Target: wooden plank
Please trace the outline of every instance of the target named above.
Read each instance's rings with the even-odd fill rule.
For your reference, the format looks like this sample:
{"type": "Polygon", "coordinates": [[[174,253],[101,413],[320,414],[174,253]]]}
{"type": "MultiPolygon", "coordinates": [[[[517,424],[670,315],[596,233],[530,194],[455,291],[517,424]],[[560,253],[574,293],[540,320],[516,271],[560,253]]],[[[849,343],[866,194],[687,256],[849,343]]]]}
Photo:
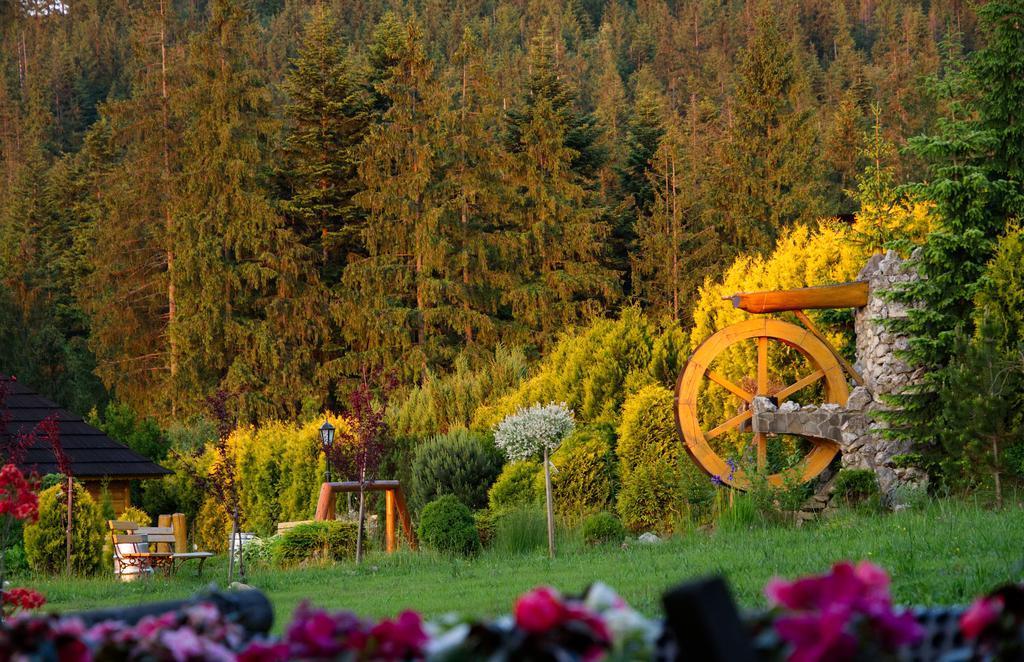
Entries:
{"type": "Polygon", "coordinates": [[[115,534],[113,537],[113,541],[115,545],[120,544],[137,544],[146,542],[146,537],[141,535],[131,534],[115,534]]]}
{"type": "Polygon", "coordinates": [[[777,400],[780,404],[788,397],[813,383],[822,379],[825,375],[825,371],[820,369],[813,372],[779,391],[775,396],[777,400]]]}
{"type": "Polygon", "coordinates": [[[734,307],[756,314],[811,309],[859,308],[866,305],[868,298],[868,283],[864,281],[856,281],[844,284],[784,290],[747,293],[739,293],[724,298],[731,301],[734,307]]]}
{"type": "Polygon", "coordinates": [[[758,395],[768,396],[769,379],[768,378],[768,337],[762,336],[757,339],[758,343],[757,376],[757,385],[758,395]]]}
{"type": "Polygon", "coordinates": [[[748,409],[733,417],[709,431],[704,437],[709,440],[721,435],[730,430],[735,428],[741,423],[751,418],[753,414],[752,410],[748,409]]]}
{"type": "Polygon", "coordinates": [[[177,553],[188,553],[187,536],[187,527],[186,518],[183,513],[174,513],[171,517],[172,523],[172,527],[175,537],[174,551],[177,553]]]}
{"type": "Polygon", "coordinates": [[[133,531],[139,528],[136,523],[128,521],[110,520],[108,524],[109,529],[113,531],[133,531]]]}

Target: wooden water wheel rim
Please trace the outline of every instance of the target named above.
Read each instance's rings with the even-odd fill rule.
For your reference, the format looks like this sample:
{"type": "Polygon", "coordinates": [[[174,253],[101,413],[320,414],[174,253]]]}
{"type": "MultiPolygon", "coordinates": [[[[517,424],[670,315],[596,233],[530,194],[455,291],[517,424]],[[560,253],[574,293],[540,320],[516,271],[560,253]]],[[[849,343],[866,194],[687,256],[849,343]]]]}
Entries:
{"type": "MultiPolygon", "coordinates": [[[[750,404],[756,395],[768,395],[768,350],[770,341],[780,342],[799,351],[811,365],[813,371],[774,394],[780,401],[802,389],[821,380],[825,382],[825,402],[845,405],[850,393],[842,367],[833,352],[809,330],[777,319],[757,318],[732,325],[714,334],[702,343],[692,355],[677,382],[675,411],[677,427],[687,452],[702,469],[733,487],[746,490],[751,483],[742,470],[737,470],[730,481],[731,470],[727,462],[714,451],[708,442],[715,437],[737,427],[752,417],[750,408],[706,431],[702,429],[698,415],[698,395],[705,380],[712,381],[750,404]],[[750,393],[730,380],[710,369],[715,359],[730,347],[754,338],[758,343],[757,393],[750,393]]],[[[795,466],[769,476],[771,485],[782,485],[787,477],[795,476],[800,482],[810,481],[824,471],[838,452],[838,445],[828,440],[809,438],[813,445],[807,455],[795,466]]],[[[755,434],[759,467],[765,467],[767,440],[764,434],[755,434]]]]}

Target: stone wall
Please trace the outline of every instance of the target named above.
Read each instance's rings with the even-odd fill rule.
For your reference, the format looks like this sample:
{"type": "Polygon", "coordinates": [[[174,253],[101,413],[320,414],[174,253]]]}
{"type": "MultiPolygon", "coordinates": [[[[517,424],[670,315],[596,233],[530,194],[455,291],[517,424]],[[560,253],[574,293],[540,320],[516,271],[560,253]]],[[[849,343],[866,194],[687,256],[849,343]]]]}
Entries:
{"type": "Polygon", "coordinates": [[[870,469],[876,473],[884,500],[890,505],[899,507],[901,486],[925,487],[928,477],[920,470],[895,467],[893,457],[911,451],[909,444],[885,439],[883,432],[886,425],[876,414],[886,408],[883,397],[895,393],[913,382],[920,375],[895,356],[895,352],[907,348],[907,339],[892,333],[885,325],[886,320],[906,316],[906,310],[902,305],[884,300],[881,293],[896,283],[908,281],[916,277],[897,253],[890,252],[873,256],[859,274],[858,279],[869,281],[869,304],[855,312],[856,350],[855,368],[864,379],[866,385],[853,388],[845,409],[836,405],[804,406],[786,401],[777,407],[767,398],[755,398],[752,426],[756,432],[797,434],[831,440],[840,445],[843,468],[870,469]]]}

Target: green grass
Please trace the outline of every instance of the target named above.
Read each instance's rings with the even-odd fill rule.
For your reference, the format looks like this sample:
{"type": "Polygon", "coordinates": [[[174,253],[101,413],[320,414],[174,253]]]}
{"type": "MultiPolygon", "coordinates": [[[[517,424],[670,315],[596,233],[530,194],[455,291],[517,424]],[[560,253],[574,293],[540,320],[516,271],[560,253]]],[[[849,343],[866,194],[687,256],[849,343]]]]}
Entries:
{"type": "MultiPolygon", "coordinates": [[[[448,559],[427,553],[371,554],[361,568],[350,564],[283,571],[263,569],[250,572],[249,583],[267,592],[275,607],[278,630],[302,600],[333,609],[349,609],[365,616],[382,617],[410,607],[431,617],[455,610],[468,615],[489,616],[509,612],[516,596],[535,586],[547,583],[567,592],[577,592],[595,580],[605,581],[621,593],[626,600],[650,616],[660,613],[660,597],[667,588],[697,576],[720,573],[727,577],[740,604],[749,607],[763,606],[762,587],[774,575],[789,577],[825,571],[834,561],[868,559],[885,567],[892,574],[894,597],[901,604],[960,604],[1004,581],[1021,580],[1024,555],[1024,507],[1019,505],[996,512],[953,500],[934,503],[921,511],[869,516],[846,513],[802,529],[776,527],[697,532],[651,547],[632,542],[625,547],[585,548],[576,537],[565,541],[556,560],[548,560],[542,550],[525,554],[485,553],[474,559],[448,559]]],[[[185,597],[215,581],[225,581],[226,563],[208,568],[203,581],[196,579],[192,568],[178,576],[125,584],[108,578],[27,580],[47,595],[50,608],[65,611],[185,597]]]]}

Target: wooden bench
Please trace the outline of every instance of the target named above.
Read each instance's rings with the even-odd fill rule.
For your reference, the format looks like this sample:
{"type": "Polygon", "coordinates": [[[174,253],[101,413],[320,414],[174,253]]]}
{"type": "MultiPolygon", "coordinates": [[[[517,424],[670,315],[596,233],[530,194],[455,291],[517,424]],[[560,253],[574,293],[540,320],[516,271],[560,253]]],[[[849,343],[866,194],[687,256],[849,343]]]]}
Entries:
{"type": "Polygon", "coordinates": [[[206,559],[214,555],[210,552],[173,552],[176,539],[172,527],[139,527],[136,523],[128,521],[108,521],[111,533],[115,559],[119,565],[117,571],[119,575],[147,574],[161,569],[172,575],[186,562],[195,559],[199,561],[197,573],[200,577],[206,559]],[[136,572],[124,572],[125,568],[135,568],[136,572]]]}
{"type": "Polygon", "coordinates": [[[161,569],[172,572],[174,563],[173,554],[169,551],[163,552],[155,551],[155,545],[159,543],[173,542],[173,532],[169,537],[169,542],[164,534],[154,534],[153,537],[140,532],[140,528],[135,522],[114,520],[108,522],[113,547],[114,557],[117,563],[116,571],[119,576],[142,575],[161,569]],[[136,572],[125,572],[126,569],[134,569],[136,572]],[[154,551],[150,550],[150,544],[154,544],[154,551]]]}
{"type": "Polygon", "coordinates": [[[137,533],[146,537],[152,549],[154,542],[158,553],[170,552],[172,560],[168,573],[173,574],[186,562],[190,560],[198,560],[197,574],[200,578],[205,560],[215,555],[211,552],[200,551],[190,552],[184,552],[170,551],[176,548],[177,539],[175,535],[173,527],[143,527],[138,529],[137,533]]]}

